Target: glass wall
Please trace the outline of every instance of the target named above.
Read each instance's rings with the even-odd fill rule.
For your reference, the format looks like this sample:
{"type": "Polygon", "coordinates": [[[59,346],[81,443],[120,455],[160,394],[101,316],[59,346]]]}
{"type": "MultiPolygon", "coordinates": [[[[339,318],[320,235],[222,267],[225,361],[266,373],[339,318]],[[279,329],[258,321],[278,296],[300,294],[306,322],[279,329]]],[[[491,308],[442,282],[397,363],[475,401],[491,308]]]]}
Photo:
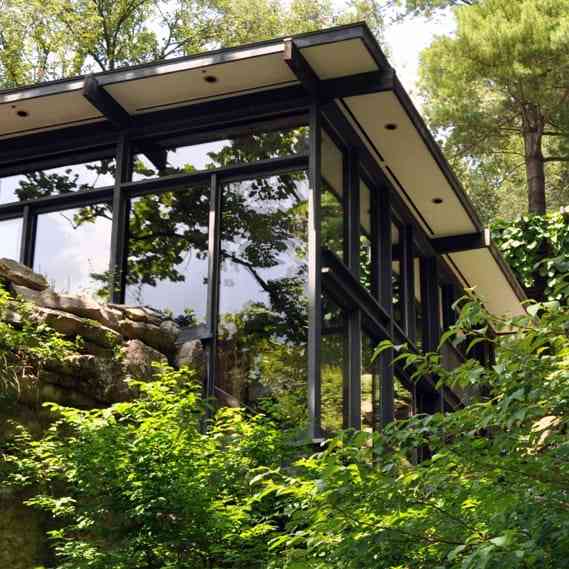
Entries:
{"type": "Polygon", "coordinates": [[[372,260],[374,253],[372,234],[372,201],[370,189],[364,182],[360,182],[360,282],[372,295],[374,291],[374,278],[372,260]]]}
{"type": "Polygon", "coordinates": [[[413,263],[414,291],[415,317],[416,326],[415,343],[420,348],[423,344],[424,325],[423,314],[422,292],[421,281],[421,267],[420,258],[414,256],[413,263]]]}
{"type": "Polygon", "coordinates": [[[308,127],[298,127],[294,128],[248,134],[231,138],[195,144],[189,144],[169,145],[166,151],[166,167],[158,171],[144,154],[137,154],[134,159],[133,176],[133,181],[138,181],[154,177],[220,168],[239,164],[243,164],[306,153],[308,152],[308,127]]]}
{"type": "Polygon", "coordinates": [[[306,423],[307,371],[307,276],[308,181],[304,171],[290,174],[231,183],[223,186],[222,197],[218,342],[218,371],[216,382],[218,394],[225,403],[269,408],[287,422],[297,426],[306,423]]]}
{"type": "Polygon", "coordinates": [[[392,283],[393,305],[393,316],[394,320],[405,333],[407,324],[404,321],[404,315],[405,313],[403,304],[405,301],[402,267],[403,259],[403,245],[402,233],[397,223],[391,223],[391,230],[392,252],[392,283]]]}
{"type": "Polygon", "coordinates": [[[22,218],[4,221],[0,221],[0,258],[7,258],[18,261],[19,259],[22,228],[22,218]]]}
{"type": "Polygon", "coordinates": [[[38,215],[36,244],[34,262],[34,270],[45,275],[52,288],[61,293],[86,294],[108,300],[108,271],[110,258],[111,210],[109,204],[99,204],[90,207],[43,214],[38,215]]]}
{"type": "Polygon", "coordinates": [[[321,207],[321,246],[328,249],[337,255],[341,260],[345,257],[345,210],[344,201],[345,197],[344,190],[343,172],[344,158],[342,153],[328,135],[323,130],[322,135],[322,184],[321,207]]]}
{"type": "Polygon", "coordinates": [[[378,366],[378,361],[372,361],[374,352],[377,345],[370,337],[362,333],[361,383],[361,420],[362,430],[371,432],[377,428],[378,422],[379,409],[378,409],[380,393],[378,366]]]}
{"type": "Polygon", "coordinates": [[[209,185],[199,185],[155,195],[149,195],[132,200],[130,209],[126,299],[127,304],[145,305],[169,314],[182,326],[192,327],[204,322],[206,317],[208,265],[208,231],[210,194],[209,185]]]}
{"type": "Polygon", "coordinates": [[[324,434],[331,434],[340,430],[344,427],[344,391],[347,386],[347,324],[345,312],[331,300],[324,295],[322,301],[322,312],[323,316],[322,327],[321,354],[321,426],[324,434]]]}
{"type": "Polygon", "coordinates": [[[115,163],[114,158],[101,160],[42,170],[8,177],[0,178],[0,204],[21,201],[33,200],[38,198],[69,193],[79,191],[87,191],[91,189],[114,185],[115,163]]]}

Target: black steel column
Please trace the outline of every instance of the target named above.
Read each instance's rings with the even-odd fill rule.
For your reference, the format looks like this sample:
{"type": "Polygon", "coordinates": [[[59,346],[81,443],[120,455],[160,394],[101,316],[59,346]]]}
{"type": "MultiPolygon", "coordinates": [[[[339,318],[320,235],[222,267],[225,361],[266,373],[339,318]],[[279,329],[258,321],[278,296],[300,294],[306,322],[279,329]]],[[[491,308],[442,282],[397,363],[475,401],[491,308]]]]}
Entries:
{"type": "Polygon", "coordinates": [[[408,338],[416,344],[417,340],[415,285],[414,245],[413,238],[413,228],[410,226],[404,226],[402,233],[404,256],[403,264],[401,269],[403,280],[402,288],[404,288],[405,293],[404,297],[406,318],[406,329],[408,338]]]}
{"type": "Polygon", "coordinates": [[[112,230],[111,234],[110,285],[112,303],[123,303],[125,298],[127,267],[128,239],[128,230],[130,206],[130,200],[121,192],[121,184],[130,181],[132,174],[132,164],[131,147],[127,134],[121,133],[117,142],[115,183],[112,204],[112,230]]]}
{"type": "Polygon", "coordinates": [[[23,264],[33,268],[35,249],[35,245],[37,230],[37,216],[29,205],[25,205],[23,210],[22,223],[22,228],[20,248],[20,262],[23,264]]]}
{"type": "MultiPolygon", "coordinates": [[[[381,304],[390,317],[389,334],[393,338],[393,289],[391,217],[391,196],[388,187],[380,187],[378,198],[378,212],[374,213],[378,216],[378,245],[377,250],[379,254],[379,292],[381,304]]],[[[394,420],[394,370],[392,365],[394,354],[392,349],[383,352],[380,357],[380,411],[381,425],[385,425],[394,420]]]]}
{"type": "Polygon", "coordinates": [[[321,437],[321,373],[320,358],[322,317],[321,312],[321,268],[320,245],[321,183],[321,116],[319,103],[315,100],[311,105],[309,122],[310,132],[308,222],[308,386],[309,436],[316,439],[321,437]]]}
{"type": "MultiPolygon", "coordinates": [[[[361,430],[361,310],[354,310],[347,315],[348,319],[347,382],[344,393],[345,427],[361,430]]],[[[360,186],[359,165],[357,153],[352,150],[344,158],[344,192],[346,196],[347,242],[347,264],[349,269],[358,280],[360,275],[360,186]]]]}
{"type": "Polygon", "coordinates": [[[204,394],[207,399],[212,399],[215,395],[216,374],[217,366],[217,334],[219,307],[219,283],[220,261],[221,219],[222,190],[218,182],[217,177],[214,173],[211,177],[208,234],[208,280],[207,303],[207,322],[209,337],[207,348],[207,368],[204,389],[204,394]]]}
{"type": "MultiPolygon", "coordinates": [[[[438,289],[438,272],[437,261],[435,257],[421,258],[421,291],[423,310],[423,319],[424,337],[423,352],[432,352],[437,350],[441,332],[439,315],[440,313],[438,289]]],[[[423,398],[421,412],[434,413],[444,410],[444,400],[442,392],[438,391],[436,393],[428,394],[423,394],[423,398]]],[[[434,382],[437,378],[432,378],[434,382]]]]}

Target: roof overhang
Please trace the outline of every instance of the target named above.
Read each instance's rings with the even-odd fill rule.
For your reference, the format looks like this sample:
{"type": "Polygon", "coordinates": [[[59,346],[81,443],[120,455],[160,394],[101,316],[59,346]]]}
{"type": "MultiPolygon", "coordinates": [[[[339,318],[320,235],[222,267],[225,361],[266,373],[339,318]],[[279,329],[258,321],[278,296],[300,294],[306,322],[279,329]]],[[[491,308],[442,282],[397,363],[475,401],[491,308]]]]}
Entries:
{"type": "MultiPolygon", "coordinates": [[[[145,65],[0,92],[0,140],[16,139],[30,134],[94,123],[126,128],[150,113],[248,94],[302,85],[324,99],[335,100],[346,118],[350,122],[414,216],[432,241],[454,236],[470,236],[483,233],[481,222],[439,148],[366,25],[355,24],[347,26],[145,65]],[[307,67],[303,69],[295,68],[293,62],[307,67]]],[[[524,293],[492,243],[482,243],[470,249],[466,247],[445,254],[450,266],[465,287],[475,287],[491,312],[519,314],[523,312],[524,293]]]]}

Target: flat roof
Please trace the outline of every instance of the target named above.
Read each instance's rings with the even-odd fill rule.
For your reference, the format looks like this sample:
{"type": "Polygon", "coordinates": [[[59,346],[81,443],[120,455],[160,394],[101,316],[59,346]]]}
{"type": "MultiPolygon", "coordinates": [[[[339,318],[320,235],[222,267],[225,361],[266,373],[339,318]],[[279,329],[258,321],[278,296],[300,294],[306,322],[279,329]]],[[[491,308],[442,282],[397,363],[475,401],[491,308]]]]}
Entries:
{"type": "MultiPolygon", "coordinates": [[[[360,136],[370,152],[430,239],[483,232],[483,228],[476,212],[419,113],[408,96],[368,27],[363,22],[336,28],[292,36],[295,45],[321,81],[357,76],[360,80],[378,71],[388,72],[389,81],[374,93],[364,89],[349,96],[337,96],[338,107],[360,136]]],[[[96,81],[132,118],[152,112],[300,84],[299,80],[282,58],[290,37],[267,41],[95,74],[96,81]]],[[[86,77],[82,76],[14,89],[0,90],[0,142],[35,133],[107,121],[101,112],[82,95],[86,77]]],[[[465,287],[474,287],[492,313],[523,314],[524,292],[495,247],[491,246],[444,255],[453,271],[465,287]]]]}

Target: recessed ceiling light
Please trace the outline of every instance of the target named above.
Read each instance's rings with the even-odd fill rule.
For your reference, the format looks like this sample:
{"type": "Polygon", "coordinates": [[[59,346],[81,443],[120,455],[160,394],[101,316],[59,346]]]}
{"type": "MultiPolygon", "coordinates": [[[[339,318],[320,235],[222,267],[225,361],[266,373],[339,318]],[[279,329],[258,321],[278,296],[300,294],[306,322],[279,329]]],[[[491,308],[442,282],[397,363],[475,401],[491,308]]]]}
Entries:
{"type": "Polygon", "coordinates": [[[18,117],[24,118],[29,116],[29,114],[27,111],[23,110],[17,110],[16,113],[18,117]]]}
{"type": "Polygon", "coordinates": [[[439,197],[437,197],[432,199],[432,203],[437,204],[441,204],[443,203],[443,199],[439,197]]]}
{"type": "Polygon", "coordinates": [[[393,131],[397,129],[398,127],[398,125],[394,123],[388,123],[386,124],[385,125],[385,129],[388,130],[393,131]]]}
{"type": "Polygon", "coordinates": [[[204,76],[204,81],[206,81],[208,83],[216,83],[218,80],[219,79],[215,76],[211,75],[208,75],[204,76]]]}

